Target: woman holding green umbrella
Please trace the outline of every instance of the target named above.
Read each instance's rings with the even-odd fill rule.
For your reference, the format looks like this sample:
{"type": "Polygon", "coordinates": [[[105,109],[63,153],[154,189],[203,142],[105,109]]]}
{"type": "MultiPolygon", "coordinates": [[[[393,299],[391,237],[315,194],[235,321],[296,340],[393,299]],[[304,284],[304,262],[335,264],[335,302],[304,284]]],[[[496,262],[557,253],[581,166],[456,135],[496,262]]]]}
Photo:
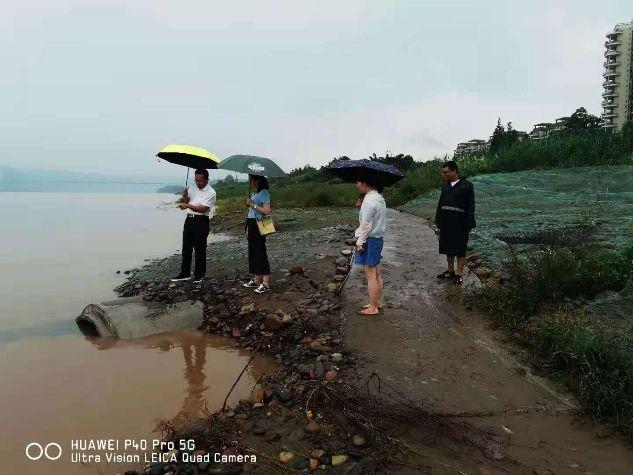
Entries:
{"type": "Polygon", "coordinates": [[[245,200],[248,208],[246,219],[246,229],[245,236],[248,242],[249,273],[254,276],[243,286],[250,288],[254,288],[256,293],[262,294],[270,290],[270,267],[266,247],[266,235],[262,233],[261,224],[264,219],[272,214],[271,200],[268,181],[266,177],[280,177],[286,175],[272,160],[262,157],[243,155],[234,155],[221,162],[219,168],[247,174],[249,178],[249,197],[245,200]]]}

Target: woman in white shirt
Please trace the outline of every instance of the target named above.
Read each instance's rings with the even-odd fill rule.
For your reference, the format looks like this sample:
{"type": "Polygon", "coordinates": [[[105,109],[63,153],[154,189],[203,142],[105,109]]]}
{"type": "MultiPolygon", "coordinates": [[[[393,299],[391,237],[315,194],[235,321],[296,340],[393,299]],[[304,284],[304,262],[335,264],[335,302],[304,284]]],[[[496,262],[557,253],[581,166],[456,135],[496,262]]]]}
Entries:
{"type": "Polygon", "coordinates": [[[384,235],[386,228],[386,204],[382,194],[383,186],[370,174],[359,178],[356,184],[358,189],[364,196],[359,214],[359,226],[355,232],[357,249],[354,262],[359,265],[363,265],[367,282],[370,303],[358,312],[362,315],[369,316],[378,314],[383,305],[383,296],[384,292],[380,266],[384,235]]]}

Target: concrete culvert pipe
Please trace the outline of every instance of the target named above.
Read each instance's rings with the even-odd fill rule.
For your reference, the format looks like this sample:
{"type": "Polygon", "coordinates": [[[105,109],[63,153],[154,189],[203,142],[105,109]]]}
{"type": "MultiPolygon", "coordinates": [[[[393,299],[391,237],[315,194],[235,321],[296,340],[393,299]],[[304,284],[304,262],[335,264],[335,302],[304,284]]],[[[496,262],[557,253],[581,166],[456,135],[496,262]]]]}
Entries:
{"type": "Polygon", "coordinates": [[[137,338],[154,334],[180,330],[195,330],[201,324],[203,317],[203,308],[200,302],[184,302],[158,307],[150,307],[139,297],[132,297],[128,298],[122,298],[98,304],[88,304],[75,320],[80,331],[86,336],[127,339],[137,338]]]}

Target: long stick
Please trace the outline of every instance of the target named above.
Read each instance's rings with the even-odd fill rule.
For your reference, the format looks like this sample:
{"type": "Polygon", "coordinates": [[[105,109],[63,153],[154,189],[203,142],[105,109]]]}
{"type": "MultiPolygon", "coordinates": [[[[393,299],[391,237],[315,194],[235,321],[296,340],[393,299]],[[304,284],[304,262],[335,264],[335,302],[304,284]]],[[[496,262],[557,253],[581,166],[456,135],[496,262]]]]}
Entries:
{"type": "Polygon", "coordinates": [[[186,188],[188,188],[188,181],[190,168],[188,166],[187,168],[186,183],[186,188]]]}
{"type": "Polygon", "coordinates": [[[227,394],[223,403],[222,410],[223,411],[225,410],[227,401],[230,395],[235,387],[239,381],[241,377],[254,358],[258,352],[261,345],[261,341],[258,346],[253,352],[250,358],[235,381],[227,394]]]}
{"type": "Polygon", "coordinates": [[[354,246],[351,257],[350,262],[350,269],[349,271],[340,285],[335,294],[339,294],[347,281],[351,272],[356,252],[356,246],[354,246]]]}

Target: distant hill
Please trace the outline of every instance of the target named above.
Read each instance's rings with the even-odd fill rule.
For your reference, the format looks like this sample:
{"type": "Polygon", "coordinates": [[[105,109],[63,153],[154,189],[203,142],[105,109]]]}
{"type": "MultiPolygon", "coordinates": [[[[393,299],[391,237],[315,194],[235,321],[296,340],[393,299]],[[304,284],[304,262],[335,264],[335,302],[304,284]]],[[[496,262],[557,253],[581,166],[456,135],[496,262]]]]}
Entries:
{"type": "MultiPolygon", "coordinates": [[[[57,170],[32,170],[0,165],[0,191],[67,192],[106,192],[139,193],[181,193],[184,183],[180,185],[174,185],[177,179],[160,176],[143,175],[131,176],[57,170]]],[[[230,172],[223,170],[211,170],[210,182],[214,184],[219,180],[223,180],[230,172]]],[[[179,171],[177,166],[172,171],[179,171]]],[[[190,175],[190,184],[193,179],[190,175]]]]}
{"type": "Polygon", "coordinates": [[[180,195],[183,191],[183,185],[169,185],[161,187],[156,191],[159,193],[164,193],[175,194],[180,195]]]}

